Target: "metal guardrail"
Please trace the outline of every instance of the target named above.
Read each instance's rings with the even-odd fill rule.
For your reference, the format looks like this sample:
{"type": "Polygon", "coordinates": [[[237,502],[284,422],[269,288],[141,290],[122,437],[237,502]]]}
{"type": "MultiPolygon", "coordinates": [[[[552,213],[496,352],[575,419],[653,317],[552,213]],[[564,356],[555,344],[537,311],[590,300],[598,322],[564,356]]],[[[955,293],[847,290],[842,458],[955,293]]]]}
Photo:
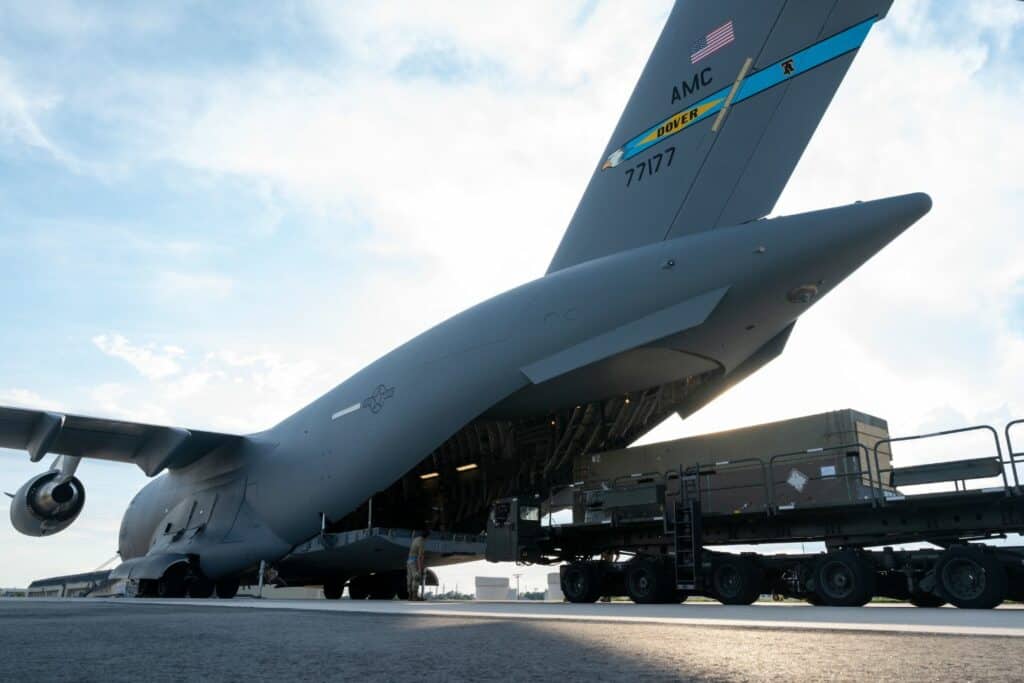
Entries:
{"type": "MultiPolygon", "coordinates": [[[[827,447],[773,454],[767,457],[749,457],[694,465],[661,472],[645,472],[615,477],[606,487],[586,489],[581,488],[584,482],[576,482],[566,486],[552,487],[548,501],[553,500],[556,492],[574,488],[576,495],[620,486],[626,483],[663,483],[666,487],[666,497],[679,494],[669,490],[671,480],[681,481],[683,475],[696,475],[701,498],[719,492],[749,488],[762,488],[764,496],[764,513],[773,516],[794,508],[780,507],[777,494],[778,485],[785,484],[787,480],[776,481],[776,467],[788,460],[821,458],[835,458],[835,453],[857,452],[857,466],[856,470],[816,476],[805,475],[808,481],[828,479],[844,479],[857,482],[865,487],[873,507],[881,507],[890,503],[890,496],[898,490],[887,483],[900,468],[892,467],[891,444],[983,431],[991,434],[996,452],[996,458],[1001,465],[1003,488],[1007,495],[1024,495],[1017,467],[1024,467],[1024,451],[1015,451],[1011,435],[1012,429],[1024,424],[1024,418],[1007,423],[1004,431],[1007,449],[1005,458],[997,430],[987,424],[923,434],[882,439],[870,447],[858,442],[827,447]],[[760,479],[751,483],[728,486],[715,486],[711,483],[721,468],[738,469],[748,465],[760,469],[760,479]],[[880,450],[889,446],[890,465],[882,469],[880,462],[880,450]],[[1013,486],[1006,472],[1007,466],[1012,471],[1013,486]]],[[[966,491],[966,480],[955,480],[956,491],[966,491]]],[[[554,508],[548,506],[548,527],[553,526],[554,508]]],[[[908,496],[901,492],[898,499],[904,499],[908,496]]],[[[560,506],[561,510],[573,506],[560,506]]]]}
{"type": "MultiPolygon", "coordinates": [[[[874,445],[874,457],[876,468],[878,467],[878,452],[880,446],[896,443],[934,438],[979,431],[985,431],[991,434],[996,451],[998,461],[1002,465],[1001,470],[1004,488],[1008,495],[1012,495],[1013,490],[1010,486],[1006,473],[1006,463],[1004,459],[998,433],[994,428],[988,425],[978,425],[974,426],[923,434],[901,437],[892,437],[881,440],[874,445]]],[[[966,490],[966,480],[954,480],[955,490],[966,490]]],[[[891,473],[896,470],[891,465],[886,471],[891,473]]]]}
{"type": "Polygon", "coordinates": [[[1024,451],[1018,452],[1014,450],[1011,431],[1015,426],[1024,425],[1024,419],[1019,419],[1009,422],[1006,426],[1004,432],[1009,460],[1011,470],[1013,474],[1015,487],[1019,490],[1021,486],[1019,474],[1017,469],[1018,463],[1024,466],[1024,451]]]}

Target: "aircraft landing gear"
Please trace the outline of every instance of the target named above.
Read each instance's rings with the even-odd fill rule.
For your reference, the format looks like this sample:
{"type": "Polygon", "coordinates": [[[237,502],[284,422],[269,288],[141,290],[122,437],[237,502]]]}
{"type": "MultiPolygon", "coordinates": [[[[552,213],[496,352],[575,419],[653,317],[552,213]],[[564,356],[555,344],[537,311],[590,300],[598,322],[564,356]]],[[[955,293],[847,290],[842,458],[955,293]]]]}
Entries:
{"type": "Polygon", "coordinates": [[[332,580],[323,583],[323,591],[325,599],[332,600],[337,600],[341,598],[344,588],[344,581],[332,580]]]}
{"type": "Polygon", "coordinates": [[[214,582],[204,577],[199,576],[195,576],[188,582],[187,589],[188,597],[196,599],[206,599],[211,597],[215,588],[214,582]]]}
{"type": "Polygon", "coordinates": [[[218,598],[223,599],[229,599],[234,598],[238,591],[240,582],[238,578],[234,578],[223,579],[215,583],[215,591],[218,598]]]}
{"type": "Polygon", "coordinates": [[[187,577],[188,567],[184,564],[178,564],[169,568],[157,582],[156,587],[156,593],[158,597],[165,598],[181,598],[185,597],[187,589],[187,577]]]}

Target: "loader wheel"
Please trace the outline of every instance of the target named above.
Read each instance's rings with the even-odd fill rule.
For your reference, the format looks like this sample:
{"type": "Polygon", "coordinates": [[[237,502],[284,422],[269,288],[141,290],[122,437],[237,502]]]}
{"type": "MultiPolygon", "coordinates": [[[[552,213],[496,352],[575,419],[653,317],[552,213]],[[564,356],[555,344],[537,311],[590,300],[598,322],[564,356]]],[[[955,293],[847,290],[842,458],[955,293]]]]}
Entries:
{"type": "Polygon", "coordinates": [[[712,586],[712,596],[722,604],[731,605],[749,605],[756,601],[760,595],[763,575],[756,563],[751,558],[740,555],[725,555],[716,557],[713,563],[711,580],[712,586]]]}
{"type": "Polygon", "coordinates": [[[994,555],[977,546],[960,545],[951,547],[942,554],[936,564],[936,593],[959,608],[988,609],[998,606],[1007,596],[1007,575],[1005,567],[994,555]]]}
{"type": "Polygon", "coordinates": [[[814,569],[815,591],[825,605],[836,606],[864,606],[874,595],[876,579],[874,571],[870,564],[854,551],[847,550],[828,553],[818,561],[814,569]]]}
{"type": "Polygon", "coordinates": [[[596,571],[591,565],[583,563],[573,563],[564,568],[561,578],[561,585],[564,597],[570,602],[577,603],[594,603],[600,596],[600,581],[596,571]]]}
{"type": "Polygon", "coordinates": [[[674,602],[675,595],[674,586],[668,586],[666,573],[662,572],[656,563],[649,560],[638,559],[631,562],[626,574],[626,592],[632,601],[639,604],[674,602]],[[671,596],[668,589],[672,589],[671,596]]]}
{"type": "Polygon", "coordinates": [[[913,606],[923,608],[936,608],[944,606],[947,602],[942,598],[932,593],[916,592],[911,594],[908,600],[913,606]]]}

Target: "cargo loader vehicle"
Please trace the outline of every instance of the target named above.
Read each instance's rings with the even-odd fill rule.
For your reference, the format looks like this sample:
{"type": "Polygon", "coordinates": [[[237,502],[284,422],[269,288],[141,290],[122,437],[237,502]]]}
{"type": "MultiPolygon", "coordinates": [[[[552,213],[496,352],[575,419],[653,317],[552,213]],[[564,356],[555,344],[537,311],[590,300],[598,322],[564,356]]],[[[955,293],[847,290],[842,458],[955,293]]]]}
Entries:
{"type": "Polygon", "coordinates": [[[906,600],[919,607],[994,608],[1005,600],[1024,600],[1024,546],[1005,539],[1024,530],[1024,450],[1014,450],[1012,437],[1024,420],[1011,421],[1002,432],[986,425],[906,437],[890,437],[886,421],[855,411],[845,410],[704,436],[577,457],[573,465],[574,482],[548,491],[501,499],[492,506],[487,525],[486,554],[487,560],[560,565],[563,594],[570,602],[593,602],[602,596],[627,596],[637,603],[678,603],[693,595],[708,596],[726,604],[749,604],[766,594],[805,600],[815,605],[862,606],[877,596],[906,600]],[[913,441],[929,444],[969,433],[991,442],[991,453],[893,467],[893,446],[913,441]],[[751,552],[761,544],[793,544],[794,553],[751,552]],[[804,543],[824,543],[825,552],[801,552],[804,543]],[[979,542],[1002,538],[1005,545],[979,542]]]}

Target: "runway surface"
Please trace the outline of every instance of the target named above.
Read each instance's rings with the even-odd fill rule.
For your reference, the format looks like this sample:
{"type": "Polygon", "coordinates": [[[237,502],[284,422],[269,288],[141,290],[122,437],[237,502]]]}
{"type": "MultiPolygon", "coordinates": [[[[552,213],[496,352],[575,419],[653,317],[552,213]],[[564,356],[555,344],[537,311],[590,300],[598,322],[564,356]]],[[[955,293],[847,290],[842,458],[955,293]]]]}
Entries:
{"type": "Polygon", "coordinates": [[[798,603],[760,603],[750,606],[727,606],[709,602],[692,602],[681,605],[637,605],[625,602],[588,604],[550,603],[536,601],[472,602],[435,602],[413,603],[397,601],[255,600],[236,600],[226,601],[145,601],[197,606],[213,605],[220,608],[250,607],[277,610],[308,610],[385,615],[452,616],[508,620],[589,621],[705,626],[868,631],[1018,637],[1024,637],[1024,605],[1005,606],[995,610],[961,610],[953,608],[923,609],[900,603],[881,603],[863,608],[814,607],[798,603]]]}
{"type": "MultiPolygon", "coordinates": [[[[911,608],[883,607],[838,610],[844,618],[821,616],[820,626],[792,628],[813,621],[809,615],[835,612],[820,608],[774,605],[730,609],[712,604],[646,607],[622,604],[580,606],[506,603],[416,605],[313,601],[164,601],[0,599],[0,680],[168,681],[173,680],[534,680],[555,678],[597,680],[893,680],[1014,680],[1024,671],[1024,649],[1018,637],[977,634],[967,619],[954,627],[973,635],[850,629],[849,623],[907,623],[911,608]],[[680,610],[686,617],[666,617],[661,610],[680,610]],[[869,612],[871,622],[852,615],[869,612]]],[[[948,622],[969,614],[976,629],[997,628],[1018,631],[1024,609],[977,612],[920,609],[948,622]]]]}

